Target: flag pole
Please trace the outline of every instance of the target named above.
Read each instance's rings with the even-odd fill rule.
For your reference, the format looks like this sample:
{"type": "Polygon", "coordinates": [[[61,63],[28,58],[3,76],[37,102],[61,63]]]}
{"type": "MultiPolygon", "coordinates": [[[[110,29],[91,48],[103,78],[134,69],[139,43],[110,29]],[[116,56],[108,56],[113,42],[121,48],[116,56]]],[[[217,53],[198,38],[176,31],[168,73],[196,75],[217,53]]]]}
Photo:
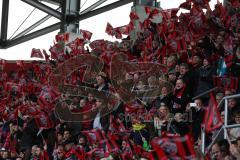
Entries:
{"type": "Polygon", "coordinates": [[[205,126],[202,126],[201,131],[201,141],[202,139],[201,146],[201,150],[203,155],[205,155],[205,141],[206,137],[205,126]]]}
{"type": "Polygon", "coordinates": [[[225,104],[224,117],[224,139],[227,139],[227,130],[226,126],[228,125],[228,99],[225,99],[225,104]]]}

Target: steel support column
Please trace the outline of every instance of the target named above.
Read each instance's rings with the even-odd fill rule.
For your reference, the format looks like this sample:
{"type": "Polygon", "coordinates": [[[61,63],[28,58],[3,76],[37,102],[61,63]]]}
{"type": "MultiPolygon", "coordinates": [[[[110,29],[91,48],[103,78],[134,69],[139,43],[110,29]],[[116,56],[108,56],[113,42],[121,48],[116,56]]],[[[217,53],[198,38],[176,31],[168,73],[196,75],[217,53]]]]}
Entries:
{"type": "Polygon", "coordinates": [[[5,40],[6,42],[7,38],[8,22],[9,5],[9,0],[3,0],[2,3],[2,13],[1,28],[1,36],[0,41],[4,43],[5,40]]]}
{"type": "Polygon", "coordinates": [[[42,11],[55,17],[59,19],[61,19],[61,13],[55,10],[50,7],[49,7],[38,1],[34,0],[21,0],[24,2],[42,11]]]}
{"type": "Polygon", "coordinates": [[[79,15],[81,0],[62,0],[61,6],[62,10],[61,27],[60,33],[67,32],[79,33],[79,21],[70,22],[66,20],[69,19],[73,19],[79,15]]]}
{"type": "Polygon", "coordinates": [[[139,5],[152,6],[153,7],[154,6],[155,7],[157,3],[157,1],[155,0],[134,0],[134,6],[139,5]]]}

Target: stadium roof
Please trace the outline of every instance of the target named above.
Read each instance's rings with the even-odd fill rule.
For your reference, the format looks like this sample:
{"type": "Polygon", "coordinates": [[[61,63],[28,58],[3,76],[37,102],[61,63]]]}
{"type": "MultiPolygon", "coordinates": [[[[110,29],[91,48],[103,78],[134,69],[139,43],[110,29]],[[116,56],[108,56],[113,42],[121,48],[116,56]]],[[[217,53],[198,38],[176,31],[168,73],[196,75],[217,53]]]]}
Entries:
{"type": "MultiPolygon", "coordinates": [[[[65,0],[2,0],[0,6],[2,9],[1,15],[0,36],[0,49],[5,49],[27,41],[40,36],[60,29],[63,22],[63,8],[61,3],[65,0]],[[26,22],[29,17],[35,15],[30,15],[35,11],[45,15],[39,20],[34,19],[26,26],[26,22]],[[38,27],[41,26],[51,17],[55,18],[56,23],[48,25],[42,28],[38,27]],[[18,8],[24,12],[19,12],[14,11],[12,6],[16,5],[16,3],[19,3],[18,8]],[[14,33],[9,33],[9,27],[13,27],[13,25],[15,26],[14,33]],[[18,16],[20,18],[12,22],[10,18],[18,16]],[[31,11],[27,16],[22,14],[25,13],[26,15],[26,11],[31,11]]],[[[124,5],[132,2],[135,0],[97,0],[99,1],[93,0],[79,0],[81,3],[79,7],[80,11],[79,15],[72,17],[66,18],[64,23],[68,23],[80,21],[97,15],[102,13],[124,5]]]]}

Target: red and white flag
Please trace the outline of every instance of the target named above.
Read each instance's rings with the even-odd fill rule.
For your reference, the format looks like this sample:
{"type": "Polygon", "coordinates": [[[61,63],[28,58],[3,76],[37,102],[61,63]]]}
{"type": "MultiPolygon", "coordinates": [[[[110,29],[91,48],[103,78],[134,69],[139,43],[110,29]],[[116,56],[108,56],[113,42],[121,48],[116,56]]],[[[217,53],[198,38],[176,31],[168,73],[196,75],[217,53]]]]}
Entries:
{"type": "Polygon", "coordinates": [[[182,137],[180,136],[168,136],[160,138],[160,137],[153,138],[151,144],[153,148],[156,153],[156,156],[161,159],[181,159],[190,160],[196,158],[196,154],[194,150],[194,146],[192,141],[189,135],[186,135],[182,137]]]}
{"type": "Polygon", "coordinates": [[[114,34],[114,30],[113,26],[109,23],[108,22],[105,30],[105,34],[106,33],[109,35],[113,36],[114,34]]]}
{"type": "Polygon", "coordinates": [[[214,96],[213,93],[210,93],[210,99],[208,107],[204,117],[204,120],[203,125],[205,126],[205,130],[208,134],[209,133],[217,129],[223,125],[223,122],[221,118],[220,113],[217,106],[218,106],[218,105],[214,96]]]}
{"type": "Polygon", "coordinates": [[[40,49],[37,49],[33,48],[31,54],[31,59],[32,57],[39,58],[43,59],[44,58],[42,53],[40,49]]]}
{"type": "Polygon", "coordinates": [[[59,34],[55,36],[56,43],[57,42],[63,42],[61,41],[65,42],[68,42],[69,40],[69,33],[62,33],[64,34],[59,34]]]}
{"type": "Polygon", "coordinates": [[[92,33],[89,31],[80,29],[80,32],[85,40],[90,40],[92,36],[92,33]]]}

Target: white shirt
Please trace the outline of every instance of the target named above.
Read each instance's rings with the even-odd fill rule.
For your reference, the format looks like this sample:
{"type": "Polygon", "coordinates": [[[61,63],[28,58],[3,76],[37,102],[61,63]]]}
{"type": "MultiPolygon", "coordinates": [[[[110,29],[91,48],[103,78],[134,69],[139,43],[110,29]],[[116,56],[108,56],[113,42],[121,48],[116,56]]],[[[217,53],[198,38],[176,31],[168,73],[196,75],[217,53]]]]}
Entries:
{"type": "Polygon", "coordinates": [[[93,128],[96,129],[102,129],[102,127],[100,121],[100,112],[98,112],[94,120],[93,124],[93,128]]]}

